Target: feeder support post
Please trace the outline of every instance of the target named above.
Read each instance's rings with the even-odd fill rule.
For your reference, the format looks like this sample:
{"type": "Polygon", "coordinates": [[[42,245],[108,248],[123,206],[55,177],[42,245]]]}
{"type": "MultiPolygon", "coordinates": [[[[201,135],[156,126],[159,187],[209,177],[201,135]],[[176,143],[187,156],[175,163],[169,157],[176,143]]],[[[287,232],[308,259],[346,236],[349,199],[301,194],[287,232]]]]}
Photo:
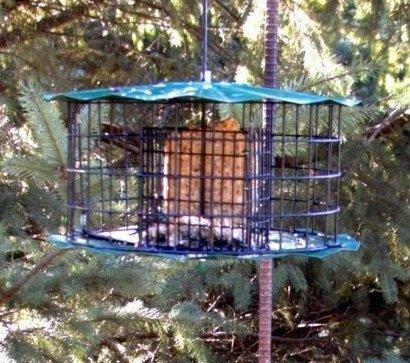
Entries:
{"type": "MultiPolygon", "coordinates": [[[[277,79],[278,57],[278,14],[279,0],[267,0],[267,6],[265,26],[265,86],[268,87],[273,88],[277,87],[277,79]]],[[[268,112],[267,117],[271,116],[268,112]]]]}
{"type": "Polygon", "coordinates": [[[272,259],[262,260],[260,264],[259,275],[259,329],[258,363],[271,363],[271,341],[272,319],[272,283],[273,261],[272,259]]]}
{"type": "MultiPolygon", "coordinates": [[[[259,363],[271,363],[271,343],[272,321],[272,284],[273,262],[272,258],[260,262],[259,279],[259,336],[258,359],[259,363]]],[[[265,32],[265,87],[277,87],[278,50],[278,14],[279,0],[267,0],[266,9],[265,32]]],[[[272,170],[272,164],[274,160],[273,149],[270,137],[274,127],[274,107],[272,103],[268,102],[265,109],[265,124],[268,140],[267,144],[270,149],[268,167],[270,173],[272,170]]],[[[269,194],[271,193],[272,185],[268,183],[269,194]]],[[[268,209],[272,208],[270,199],[268,209]]],[[[270,229],[270,221],[268,225],[270,229]]]]}

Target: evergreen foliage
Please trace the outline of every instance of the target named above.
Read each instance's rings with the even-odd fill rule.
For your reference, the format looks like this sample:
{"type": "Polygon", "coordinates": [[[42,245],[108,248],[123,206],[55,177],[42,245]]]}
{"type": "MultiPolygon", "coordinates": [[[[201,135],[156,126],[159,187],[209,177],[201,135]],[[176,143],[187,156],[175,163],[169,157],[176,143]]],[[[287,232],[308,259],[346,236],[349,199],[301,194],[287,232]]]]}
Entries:
{"type": "MultiPolygon", "coordinates": [[[[65,110],[42,100],[42,90],[57,91],[78,88],[197,78],[199,71],[199,8],[194,0],[115,2],[87,0],[65,1],[7,1],[0,4],[0,193],[0,334],[0,357],[2,361],[31,362],[253,362],[257,346],[257,267],[256,263],[231,260],[183,263],[139,257],[107,257],[79,251],[57,252],[44,241],[47,233],[64,229],[66,141],[65,110]]],[[[363,98],[366,108],[345,112],[341,228],[364,242],[358,254],[343,254],[321,261],[290,257],[277,262],[274,274],[273,361],[402,362],[409,360],[409,281],[408,270],[409,248],[410,133],[408,120],[409,84],[408,5],[403,1],[291,1],[283,0],[280,13],[280,65],[279,84],[289,88],[341,95],[352,93],[363,98]]],[[[210,39],[210,65],[219,80],[244,79],[261,85],[263,77],[262,21],[264,2],[243,0],[228,1],[214,0],[212,4],[210,39]]]]}

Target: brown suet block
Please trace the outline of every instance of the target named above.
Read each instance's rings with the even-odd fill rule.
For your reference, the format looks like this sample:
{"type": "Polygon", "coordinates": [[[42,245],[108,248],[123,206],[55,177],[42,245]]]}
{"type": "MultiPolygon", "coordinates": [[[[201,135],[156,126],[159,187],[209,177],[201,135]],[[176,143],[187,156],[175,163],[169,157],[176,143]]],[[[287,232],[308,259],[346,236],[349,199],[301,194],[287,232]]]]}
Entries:
{"type": "Polygon", "coordinates": [[[204,179],[203,203],[206,217],[214,217],[217,224],[222,224],[222,216],[231,215],[237,217],[230,220],[230,225],[240,224],[244,213],[244,192],[245,158],[246,145],[245,140],[245,133],[241,131],[237,122],[230,118],[216,123],[213,128],[202,130],[197,129],[176,131],[171,133],[165,142],[164,149],[165,154],[164,169],[165,174],[164,183],[164,194],[166,202],[167,213],[176,213],[180,215],[200,215],[201,203],[201,178],[204,179]],[[204,175],[200,175],[203,170],[204,175]]]}

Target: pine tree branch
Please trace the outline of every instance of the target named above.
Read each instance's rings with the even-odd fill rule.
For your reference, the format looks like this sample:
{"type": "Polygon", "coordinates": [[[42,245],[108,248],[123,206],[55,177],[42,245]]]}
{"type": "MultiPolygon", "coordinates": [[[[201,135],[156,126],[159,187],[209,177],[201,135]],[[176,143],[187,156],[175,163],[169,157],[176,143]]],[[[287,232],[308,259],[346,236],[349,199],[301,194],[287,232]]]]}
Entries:
{"type": "Polygon", "coordinates": [[[109,338],[105,338],[100,342],[100,346],[105,347],[106,347],[114,353],[119,363],[129,363],[130,361],[125,357],[123,355],[117,345],[118,345],[118,343],[115,339],[109,338]]]}
{"type": "Polygon", "coordinates": [[[351,70],[332,76],[325,78],[322,79],[318,81],[311,83],[308,82],[306,85],[302,86],[300,90],[308,90],[312,88],[313,87],[323,84],[323,83],[327,83],[334,80],[343,78],[352,75],[359,74],[363,72],[367,72],[372,70],[372,67],[363,67],[363,68],[351,70]]]}
{"type": "MultiPolygon", "coordinates": [[[[92,19],[114,23],[116,22],[112,19],[108,19],[90,14],[91,4],[80,3],[79,4],[59,13],[58,15],[46,17],[33,25],[33,31],[22,31],[21,28],[13,28],[12,30],[4,32],[0,36],[0,49],[11,47],[16,43],[25,41],[33,37],[33,33],[40,35],[49,34],[52,29],[65,24],[78,18],[85,17],[92,19]]],[[[178,19],[183,27],[193,36],[199,40],[201,40],[202,35],[199,28],[189,22],[182,19],[178,19]]],[[[146,6],[162,11],[172,20],[172,14],[167,7],[157,4],[145,1],[146,6]]],[[[210,42],[209,46],[214,51],[224,55],[227,59],[233,57],[221,46],[214,42],[210,42]]],[[[121,6],[121,8],[124,12],[137,14],[141,17],[159,23],[157,18],[148,14],[135,12],[131,12],[121,6]]],[[[38,7],[44,10],[47,8],[53,8],[49,6],[39,6],[38,7]]],[[[33,4],[28,3],[28,7],[34,8],[33,4]]],[[[100,3],[96,2],[91,5],[100,5],[100,3]]],[[[125,25],[128,23],[123,23],[121,25],[125,25]]],[[[60,9],[54,8],[55,11],[60,9]]]]}
{"type": "Polygon", "coordinates": [[[14,10],[21,6],[28,5],[29,5],[34,1],[30,0],[16,0],[12,2],[4,2],[4,4],[1,4],[3,8],[9,12],[14,10]]]}
{"type": "Polygon", "coordinates": [[[407,122],[407,118],[403,110],[399,109],[391,112],[377,124],[366,128],[365,133],[366,140],[364,145],[368,146],[374,139],[384,135],[390,134],[392,132],[403,126],[407,122]]]}
{"type": "MultiPolygon", "coordinates": [[[[74,19],[84,15],[89,11],[90,5],[88,4],[81,3],[65,11],[60,12],[58,15],[47,16],[35,24],[35,32],[40,34],[45,31],[50,31],[50,29],[63,25],[68,22],[74,19]]],[[[22,42],[28,39],[33,37],[33,33],[28,31],[24,32],[18,27],[11,30],[3,32],[0,36],[0,49],[6,48],[11,46],[18,42],[22,42]]]]}
{"type": "Polygon", "coordinates": [[[233,21],[239,22],[241,18],[240,17],[237,13],[234,13],[230,8],[229,10],[228,6],[221,1],[219,0],[214,0],[216,4],[230,16],[233,21]]]}
{"type": "Polygon", "coordinates": [[[366,334],[375,335],[385,336],[395,338],[399,338],[403,337],[403,335],[395,332],[389,331],[382,331],[372,330],[368,330],[366,333],[366,334]]]}
{"type": "Polygon", "coordinates": [[[0,301],[0,306],[5,304],[12,299],[15,295],[19,293],[25,284],[29,282],[36,274],[40,272],[46,268],[58,257],[62,255],[66,251],[62,250],[58,250],[53,252],[48,253],[24,276],[19,280],[11,287],[1,292],[0,301]]]}
{"type": "MultiPolygon", "coordinates": [[[[164,11],[166,2],[156,3],[151,0],[138,0],[138,5],[139,5],[145,8],[150,8],[155,9],[160,11],[164,11]]],[[[104,1],[105,6],[110,4],[110,2],[104,1]]],[[[122,9],[124,9],[123,7],[122,9]]]]}
{"type": "MultiPolygon", "coordinates": [[[[316,336],[312,337],[289,337],[277,336],[271,335],[272,342],[284,343],[289,344],[298,344],[310,342],[327,342],[331,337],[320,337],[316,336]]],[[[130,340],[152,340],[159,339],[159,335],[155,333],[134,333],[125,335],[113,337],[112,339],[119,343],[123,343],[130,340]]],[[[216,340],[231,339],[234,334],[229,332],[209,332],[200,334],[199,338],[205,340],[213,339],[216,340]]],[[[248,333],[243,336],[248,337],[257,338],[259,334],[255,333],[248,333]]],[[[346,335],[346,333],[341,333],[337,334],[332,334],[332,337],[338,335],[346,335]]]]}

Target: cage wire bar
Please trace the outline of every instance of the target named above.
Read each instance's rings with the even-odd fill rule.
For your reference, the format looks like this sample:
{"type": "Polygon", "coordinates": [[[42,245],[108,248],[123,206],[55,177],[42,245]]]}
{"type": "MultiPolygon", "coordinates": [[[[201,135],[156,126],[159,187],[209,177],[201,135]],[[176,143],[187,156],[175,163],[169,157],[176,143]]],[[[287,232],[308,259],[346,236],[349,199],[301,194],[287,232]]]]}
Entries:
{"type": "Polygon", "coordinates": [[[339,201],[341,105],[327,104],[302,105],[285,102],[271,104],[270,110],[275,112],[275,129],[266,127],[263,119],[265,102],[228,103],[180,101],[158,103],[99,100],[91,102],[68,101],[68,215],[67,238],[70,242],[85,245],[99,241],[137,252],[181,255],[188,254],[210,257],[223,255],[234,256],[270,255],[286,251],[313,251],[337,246],[339,201]]]}

